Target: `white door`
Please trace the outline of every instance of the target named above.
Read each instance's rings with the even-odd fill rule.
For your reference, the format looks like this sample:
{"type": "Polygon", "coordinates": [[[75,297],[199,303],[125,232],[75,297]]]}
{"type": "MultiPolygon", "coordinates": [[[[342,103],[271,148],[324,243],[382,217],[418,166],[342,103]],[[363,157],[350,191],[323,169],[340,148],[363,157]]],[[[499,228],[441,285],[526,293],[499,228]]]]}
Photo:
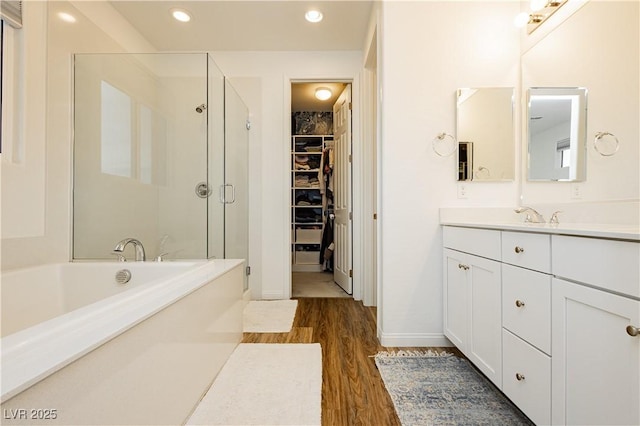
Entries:
{"type": "Polygon", "coordinates": [[[334,279],[348,294],[352,294],[352,281],[351,276],[352,255],[351,200],[351,131],[352,127],[351,112],[351,85],[347,85],[333,107],[334,145],[334,172],[333,176],[335,220],[334,225],[334,279]]]}

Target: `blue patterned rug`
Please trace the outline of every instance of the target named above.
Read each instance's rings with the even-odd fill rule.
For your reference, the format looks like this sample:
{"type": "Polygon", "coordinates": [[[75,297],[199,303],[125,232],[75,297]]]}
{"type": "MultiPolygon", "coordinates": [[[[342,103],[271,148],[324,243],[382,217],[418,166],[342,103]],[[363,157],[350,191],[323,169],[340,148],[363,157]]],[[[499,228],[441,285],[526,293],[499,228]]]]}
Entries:
{"type": "Polygon", "coordinates": [[[448,354],[440,355],[432,352],[424,353],[401,352],[395,353],[380,353],[374,358],[387,390],[390,395],[399,418],[403,426],[433,425],[534,425],[484,377],[473,368],[467,360],[448,354]]]}

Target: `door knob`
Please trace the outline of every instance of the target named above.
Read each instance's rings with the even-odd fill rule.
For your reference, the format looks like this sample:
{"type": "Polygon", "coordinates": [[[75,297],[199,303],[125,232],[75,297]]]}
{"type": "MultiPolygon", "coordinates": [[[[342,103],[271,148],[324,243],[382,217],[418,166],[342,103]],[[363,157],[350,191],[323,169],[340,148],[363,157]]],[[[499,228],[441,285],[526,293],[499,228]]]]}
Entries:
{"type": "Polygon", "coordinates": [[[525,303],[524,302],[520,300],[516,300],[515,303],[516,306],[519,307],[524,307],[525,305],[525,303]]]}
{"type": "Polygon", "coordinates": [[[635,337],[640,335],[640,328],[630,325],[626,327],[626,331],[630,336],[635,337]]]}
{"type": "Polygon", "coordinates": [[[525,380],[525,376],[519,373],[516,373],[516,378],[518,381],[522,381],[525,380]]]}
{"type": "Polygon", "coordinates": [[[515,250],[515,252],[519,254],[520,253],[524,252],[524,248],[517,246],[516,246],[514,250],[515,250]]]}

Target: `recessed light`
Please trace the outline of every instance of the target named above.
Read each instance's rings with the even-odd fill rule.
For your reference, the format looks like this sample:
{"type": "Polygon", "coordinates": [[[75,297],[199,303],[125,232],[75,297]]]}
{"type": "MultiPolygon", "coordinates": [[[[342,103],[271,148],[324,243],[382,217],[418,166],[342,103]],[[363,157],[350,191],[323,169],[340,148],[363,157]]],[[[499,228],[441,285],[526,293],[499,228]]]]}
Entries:
{"type": "Polygon", "coordinates": [[[332,94],[331,90],[325,87],[320,87],[315,90],[315,97],[320,100],[322,101],[327,100],[332,96],[332,94]]]}
{"type": "Polygon", "coordinates": [[[68,13],[64,12],[60,12],[56,15],[62,20],[69,23],[73,23],[77,21],[77,19],[72,15],[68,13]]]}
{"type": "Polygon", "coordinates": [[[315,23],[319,22],[323,19],[323,15],[320,11],[316,10],[310,10],[305,13],[305,19],[310,22],[315,23]]]}
{"type": "Polygon", "coordinates": [[[177,20],[181,22],[188,22],[192,19],[190,13],[183,9],[174,8],[170,10],[170,11],[173,17],[177,20]]]}

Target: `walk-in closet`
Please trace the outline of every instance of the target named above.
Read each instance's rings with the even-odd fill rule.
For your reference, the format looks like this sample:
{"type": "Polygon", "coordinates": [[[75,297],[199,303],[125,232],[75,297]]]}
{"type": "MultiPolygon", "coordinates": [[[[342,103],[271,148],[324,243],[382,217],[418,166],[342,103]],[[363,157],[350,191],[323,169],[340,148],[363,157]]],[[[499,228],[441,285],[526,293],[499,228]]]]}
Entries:
{"type": "Polygon", "coordinates": [[[291,245],[292,297],[352,297],[342,287],[335,283],[334,268],[336,246],[334,239],[336,189],[334,183],[337,151],[334,146],[334,115],[333,108],[346,85],[342,83],[292,83],[291,147],[291,245]],[[326,99],[321,99],[323,89],[325,94],[326,99]]]}

